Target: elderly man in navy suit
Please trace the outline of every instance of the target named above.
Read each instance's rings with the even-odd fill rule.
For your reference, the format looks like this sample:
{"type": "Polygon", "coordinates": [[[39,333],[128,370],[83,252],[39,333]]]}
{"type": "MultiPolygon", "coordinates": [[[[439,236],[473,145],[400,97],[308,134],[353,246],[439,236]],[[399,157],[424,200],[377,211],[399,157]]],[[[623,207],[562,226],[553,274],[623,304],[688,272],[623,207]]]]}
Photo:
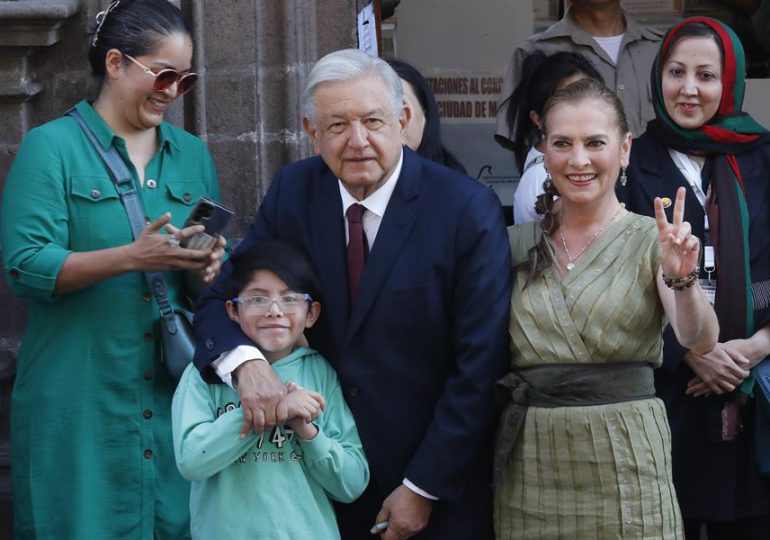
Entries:
{"type": "MultiPolygon", "coordinates": [[[[381,524],[375,533],[387,540],[408,538],[473,540],[492,538],[491,478],[492,434],[497,412],[492,398],[493,384],[508,368],[508,323],[511,288],[511,263],[501,207],[493,191],[447,168],[424,159],[402,146],[402,134],[412,113],[403,101],[400,79],[386,62],[352,49],[326,55],[311,69],[305,93],[303,125],[318,156],[279,169],[239,252],[266,238],[292,241],[305,249],[322,283],[324,312],[307,336],[311,346],[327,357],[339,374],[342,391],[353,412],[370,465],[372,479],[364,495],[353,504],[336,506],[343,539],[372,538],[372,525],[381,524]]],[[[287,414],[281,400],[285,388],[225,312],[223,283],[231,270],[226,262],[218,282],[201,297],[194,321],[199,340],[195,361],[205,379],[227,381],[238,390],[244,410],[245,430],[263,431],[283,422],[287,414]]]]}

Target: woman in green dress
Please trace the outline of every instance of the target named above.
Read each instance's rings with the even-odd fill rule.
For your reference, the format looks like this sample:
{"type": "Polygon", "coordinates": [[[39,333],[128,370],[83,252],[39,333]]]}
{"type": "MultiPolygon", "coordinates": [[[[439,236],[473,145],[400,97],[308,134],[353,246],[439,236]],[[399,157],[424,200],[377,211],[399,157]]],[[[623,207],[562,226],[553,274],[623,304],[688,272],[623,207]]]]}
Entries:
{"type": "Polygon", "coordinates": [[[508,400],[501,421],[496,450],[495,526],[497,539],[598,538],[682,538],[681,523],[671,476],[670,435],[663,403],[654,397],[652,369],[661,363],[663,321],[668,320],[680,341],[697,350],[708,351],[717,343],[717,320],[697,281],[699,243],[684,220],[684,189],[677,194],[672,224],[667,222],[661,199],[656,201],[656,220],[630,213],[616,200],[615,183],[629,159],[631,138],[619,99],[599,82],[586,78],[567,87],[551,97],[544,110],[545,165],[551,179],[545,197],[546,216],[542,223],[530,223],[510,229],[510,238],[516,277],[511,307],[512,372],[499,382],[508,400]]]}
{"type": "Polygon", "coordinates": [[[99,14],[89,53],[92,71],[103,80],[96,100],[79,102],[76,107],[104,149],[113,144],[131,173],[149,223],[141,236],[133,240],[127,216],[105,164],[73,117],[65,116],[32,130],[23,141],[7,179],[2,204],[2,240],[5,276],[11,290],[29,301],[29,317],[18,358],[12,401],[12,466],[15,538],[98,539],[189,538],[188,485],[175,468],[170,427],[170,407],[175,384],[159,359],[158,308],[142,271],[164,271],[172,304],[179,306],[183,298],[182,281],[210,281],[218,271],[224,240],[211,251],[184,249],[178,245],[201,227],[179,229],[201,194],[218,199],[219,190],[212,160],[201,140],[163,121],[165,109],[196,82],[191,68],[192,40],[179,10],[166,0],[120,0],[99,14]]]}

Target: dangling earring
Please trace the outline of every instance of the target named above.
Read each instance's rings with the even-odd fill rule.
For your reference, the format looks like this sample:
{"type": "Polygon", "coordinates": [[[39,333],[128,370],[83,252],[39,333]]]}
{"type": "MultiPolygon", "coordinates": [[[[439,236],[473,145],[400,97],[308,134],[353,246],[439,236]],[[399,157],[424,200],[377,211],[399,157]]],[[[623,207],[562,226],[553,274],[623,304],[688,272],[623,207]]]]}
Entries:
{"type": "Polygon", "coordinates": [[[626,168],[624,167],[621,169],[621,173],[619,181],[622,186],[626,186],[627,181],[626,168]]]}
{"type": "Polygon", "coordinates": [[[551,179],[550,172],[546,169],[546,177],[542,185],[544,192],[536,197],[535,202],[535,212],[539,215],[547,215],[549,206],[548,201],[551,197],[552,184],[551,179]]]}

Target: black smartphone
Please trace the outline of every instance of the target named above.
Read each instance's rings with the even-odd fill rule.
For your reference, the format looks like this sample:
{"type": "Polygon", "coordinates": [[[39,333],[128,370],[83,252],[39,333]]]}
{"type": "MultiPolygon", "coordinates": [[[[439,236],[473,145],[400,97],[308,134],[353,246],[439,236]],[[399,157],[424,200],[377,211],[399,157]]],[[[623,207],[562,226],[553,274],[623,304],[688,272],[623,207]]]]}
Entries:
{"type": "Polygon", "coordinates": [[[196,234],[181,243],[183,247],[191,249],[206,250],[213,248],[216,243],[216,236],[222,232],[234,214],[233,211],[206,197],[201,196],[184,223],[184,227],[196,225],[204,225],[205,231],[196,234]]]}

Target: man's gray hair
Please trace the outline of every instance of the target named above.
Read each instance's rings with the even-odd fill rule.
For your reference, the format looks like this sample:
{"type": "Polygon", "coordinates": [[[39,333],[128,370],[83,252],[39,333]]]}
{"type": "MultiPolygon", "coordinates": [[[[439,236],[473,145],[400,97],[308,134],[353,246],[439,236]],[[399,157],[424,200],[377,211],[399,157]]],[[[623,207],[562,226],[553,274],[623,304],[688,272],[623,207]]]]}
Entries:
{"type": "Polygon", "coordinates": [[[397,120],[400,116],[403,106],[403,91],[401,81],[398,75],[387,62],[379,58],[370,56],[358,49],[344,49],[330,53],[318,60],[309,73],[302,99],[304,114],[315,124],[316,116],[314,97],[314,93],[317,86],[326,82],[334,82],[347,81],[373,74],[380,77],[384,83],[390,95],[394,118],[397,120]]]}

